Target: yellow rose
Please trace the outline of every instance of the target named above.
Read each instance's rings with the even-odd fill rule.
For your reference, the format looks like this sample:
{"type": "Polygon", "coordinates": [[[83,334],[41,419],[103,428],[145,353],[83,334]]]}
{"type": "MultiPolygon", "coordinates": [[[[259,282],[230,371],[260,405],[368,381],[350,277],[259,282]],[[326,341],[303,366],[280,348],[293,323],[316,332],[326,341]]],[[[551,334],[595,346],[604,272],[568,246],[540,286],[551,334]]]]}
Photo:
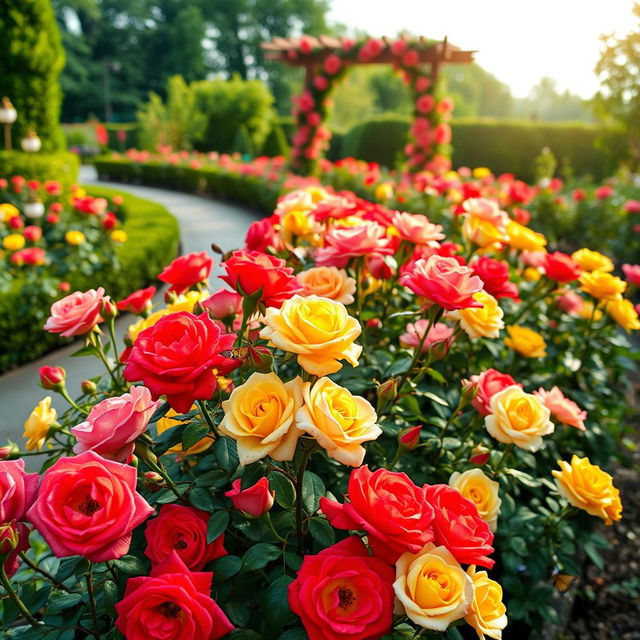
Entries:
{"type": "Polygon", "coordinates": [[[374,196],[376,200],[387,200],[392,197],[394,192],[392,183],[386,182],[377,184],[374,191],[374,196]]]}
{"type": "Polygon", "coordinates": [[[205,301],[211,294],[207,291],[188,291],[187,293],[179,296],[173,303],[168,305],[166,309],[167,313],[177,313],[183,311],[193,313],[196,303],[205,301]]]}
{"type": "Polygon", "coordinates": [[[280,219],[281,229],[281,234],[285,239],[289,239],[293,236],[305,236],[319,232],[320,228],[313,218],[313,214],[306,210],[293,209],[284,214],[280,219]]]}
{"type": "Polygon", "coordinates": [[[620,278],[604,271],[598,270],[590,272],[583,272],[579,278],[581,289],[592,296],[597,299],[611,299],[623,294],[628,284],[620,278]]]}
{"type": "Polygon", "coordinates": [[[356,289],[356,283],[354,278],[349,277],[344,269],[340,269],[333,267],[314,267],[296,274],[297,280],[304,289],[303,296],[313,295],[331,299],[342,303],[346,305],[351,304],[354,300],[353,294],[356,289]]]}
{"type": "MultiPolygon", "coordinates": [[[[185,452],[180,443],[168,449],[167,453],[172,453],[188,455],[193,455],[204,451],[211,447],[214,441],[211,437],[205,436],[193,445],[185,452]]],[[[179,415],[176,411],[170,409],[156,424],[158,435],[166,431],[183,423],[183,421],[174,419],[174,416],[179,415]]],[[[189,411],[197,409],[197,405],[193,404],[189,411]]]]}
{"type": "Polygon", "coordinates": [[[253,373],[244,384],[235,388],[228,399],[221,404],[225,415],[219,426],[220,431],[236,441],[240,463],[245,466],[268,456],[279,461],[292,460],[300,433],[295,427],[294,422],[296,412],[302,403],[302,381],[300,377],[285,383],[274,373],[253,373]]]}
{"type": "Polygon", "coordinates": [[[470,607],[465,617],[465,621],[476,630],[480,640],[484,640],[485,636],[498,640],[502,639],[502,631],[507,625],[506,608],[502,601],[502,587],[495,581],[490,579],[486,571],[476,571],[476,567],[473,565],[468,568],[467,573],[471,578],[473,583],[473,599],[470,607]]]}
{"type": "Polygon", "coordinates": [[[418,554],[404,552],[396,562],[396,579],[393,585],[396,596],[409,619],[423,628],[441,631],[445,631],[451,623],[462,618],[473,600],[473,583],[471,578],[461,567],[450,552],[443,546],[436,547],[433,543],[428,543],[418,554]]]}
{"type": "Polygon", "coordinates": [[[9,235],[4,238],[2,243],[4,248],[11,251],[21,250],[25,245],[25,238],[19,234],[15,233],[9,235]]]}
{"type": "Polygon", "coordinates": [[[562,471],[551,471],[555,478],[560,492],[573,506],[585,510],[590,514],[603,519],[607,525],[611,525],[613,521],[621,520],[622,508],[618,489],[614,487],[612,477],[598,466],[591,464],[587,458],[580,458],[574,455],[570,464],[565,461],[558,461],[562,471]]]}
{"type": "Polygon", "coordinates": [[[313,203],[317,203],[329,197],[331,195],[325,189],[319,186],[312,186],[304,187],[304,191],[310,195],[313,203]]]}
{"type": "Polygon", "coordinates": [[[506,233],[508,237],[507,242],[512,248],[529,251],[544,251],[547,243],[547,240],[543,234],[536,232],[521,224],[512,220],[507,224],[506,233]]]}
{"type": "Polygon", "coordinates": [[[505,327],[502,319],[504,314],[496,299],[488,293],[483,290],[472,295],[475,300],[483,305],[481,308],[471,308],[461,309],[456,312],[451,313],[450,315],[459,319],[460,325],[470,338],[474,339],[482,337],[493,338],[497,338],[501,329],[505,327]]]}
{"type": "Polygon", "coordinates": [[[356,467],[362,464],[366,450],[361,446],[363,442],[375,440],[383,433],[377,423],[377,414],[369,402],[361,397],[352,395],[349,390],[338,385],[328,378],[321,378],[312,386],[308,381],[303,385],[303,405],[296,413],[297,428],[308,433],[326,450],[329,456],[346,465],[356,467]]]}
{"type": "Polygon", "coordinates": [[[2,203],[0,206],[0,221],[8,222],[12,218],[19,216],[19,210],[13,205],[9,203],[2,203]]]}
{"type": "Polygon", "coordinates": [[[490,402],[490,408],[491,414],[485,417],[485,423],[488,433],[499,441],[508,444],[512,444],[529,451],[537,451],[543,445],[542,436],[550,434],[554,431],[554,425],[550,420],[550,411],[540,400],[537,396],[524,392],[519,386],[509,386],[493,396],[490,402]]]}
{"type": "Polygon", "coordinates": [[[478,167],[473,169],[473,177],[476,178],[480,179],[488,177],[492,175],[492,174],[491,170],[485,167],[478,167]]]}
{"type": "Polygon", "coordinates": [[[530,282],[536,282],[540,280],[542,276],[539,270],[533,267],[527,267],[523,273],[524,279],[530,282]]]}
{"type": "Polygon", "coordinates": [[[525,357],[532,358],[542,358],[547,355],[545,350],[546,344],[542,336],[536,332],[530,329],[516,325],[506,327],[509,335],[504,341],[507,346],[525,357]]]}
{"type": "Polygon", "coordinates": [[[24,432],[23,437],[27,438],[26,449],[31,450],[35,448],[41,450],[50,429],[57,420],[57,413],[55,409],[51,408],[52,397],[47,396],[35,407],[24,424],[24,432]]]}
{"type": "Polygon", "coordinates": [[[111,238],[114,242],[123,244],[127,241],[128,237],[127,233],[123,230],[114,230],[111,234],[111,238]]]}
{"type": "Polygon", "coordinates": [[[585,248],[583,248],[573,253],[571,257],[575,260],[583,271],[602,271],[609,272],[614,270],[614,265],[611,259],[601,253],[585,248]]]}
{"type": "Polygon", "coordinates": [[[266,326],[261,330],[260,335],[276,347],[286,351],[298,354],[298,364],[309,373],[318,376],[334,373],[342,368],[341,360],[346,359],[353,367],[357,366],[362,347],[353,343],[361,332],[361,327],[357,320],[350,316],[342,303],[313,295],[306,297],[296,295],[283,303],[281,309],[267,307],[264,322],[266,326]]]}
{"type": "Polygon", "coordinates": [[[594,304],[591,300],[584,300],[578,314],[579,316],[586,320],[597,322],[602,318],[602,311],[596,308],[594,304]]]}
{"type": "Polygon", "coordinates": [[[65,240],[69,245],[76,246],[83,244],[86,240],[85,236],[82,232],[74,230],[69,230],[65,235],[65,240]]]}
{"type": "Polygon", "coordinates": [[[127,332],[127,336],[131,343],[135,342],[139,334],[144,330],[152,326],[162,318],[170,313],[168,309],[162,309],[153,313],[146,318],[141,318],[129,326],[127,332]]]}
{"type": "Polygon", "coordinates": [[[637,313],[632,303],[626,299],[621,298],[608,301],[605,308],[608,314],[628,333],[633,330],[640,329],[640,321],[637,313]]]}
{"type": "Polygon", "coordinates": [[[499,483],[488,478],[481,469],[471,469],[463,473],[455,472],[450,476],[449,485],[455,489],[465,497],[475,504],[478,510],[479,515],[487,522],[491,530],[495,531],[497,527],[497,522],[501,504],[501,500],[499,496],[499,483]]]}
{"type": "Polygon", "coordinates": [[[489,221],[478,216],[471,215],[467,216],[462,226],[462,234],[465,239],[483,248],[492,246],[494,244],[505,240],[504,234],[493,224],[489,221]]]}

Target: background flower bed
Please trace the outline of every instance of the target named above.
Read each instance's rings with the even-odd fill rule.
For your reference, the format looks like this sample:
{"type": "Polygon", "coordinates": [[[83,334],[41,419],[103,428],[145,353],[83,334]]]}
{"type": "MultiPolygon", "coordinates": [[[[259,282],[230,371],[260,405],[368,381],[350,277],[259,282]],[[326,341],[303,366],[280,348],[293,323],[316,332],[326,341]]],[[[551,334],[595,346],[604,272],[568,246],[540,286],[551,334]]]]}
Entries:
{"type": "MultiPolygon", "coordinates": [[[[75,273],[69,275],[68,280],[72,290],[106,286],[115,291],[123,297],[132,291],[154,280],[158,272],[178,252],[179,230],[175,218],[161,205],[123,193],[125,199],[122,208],[123,222],[121,228],[127,233],[127,242],[115,248],[116,267],[103,269],[89,276],[75,273]]],[[[39,295],[25,297],[22,282],[15,282],[6,293],[0,294],[0,343],[3,347],[0,357],[0,371],[5,371],[17,365],[34,359],[57,346],[65,344],[70,341],[45,332],[42,328],[47,314],[46,310],[54,299],[63,295],[59,290],[40,290],[39,295]]],[[[121,193],[116,190],[91,186],[89,190],[94,197],[110,198],[121,193]]]]}
{"type": "Polygon", "coordinates": [[[31,180],[37,180],[43,183],[48,180],[58,180],[66,192],[72,184],[77,182],[80,162],[76,154],[68,152],[42,153],[28,153],[13,151],[0,151],[0,176],[12,176],[17,175],[26,176],[31,180]]]}

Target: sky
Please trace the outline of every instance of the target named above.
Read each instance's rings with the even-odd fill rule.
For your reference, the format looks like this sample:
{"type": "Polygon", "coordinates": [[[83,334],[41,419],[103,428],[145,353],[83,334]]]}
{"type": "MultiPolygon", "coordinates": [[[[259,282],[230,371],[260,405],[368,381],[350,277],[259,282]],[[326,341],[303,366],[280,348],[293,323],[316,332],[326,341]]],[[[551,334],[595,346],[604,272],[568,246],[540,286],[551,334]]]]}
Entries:
{"type": "Polygon", "coordinates": [[[447,38],[455,45],[468,50],[477,50],[476,61],[484,68],[510,87],[514,97],[526,97],[542,77],[555,79],[559,91],[568,90],[585,98],[591,97],[598,89],[599,84],[594,71],[602,46],[598,36],[613,33],[624,35],[635,29],[637,22],[631,12],[634,0],[438,0],[331,0],[330,20],[376,36],[394,36],[402,30],[435,39],[447,38]]]}

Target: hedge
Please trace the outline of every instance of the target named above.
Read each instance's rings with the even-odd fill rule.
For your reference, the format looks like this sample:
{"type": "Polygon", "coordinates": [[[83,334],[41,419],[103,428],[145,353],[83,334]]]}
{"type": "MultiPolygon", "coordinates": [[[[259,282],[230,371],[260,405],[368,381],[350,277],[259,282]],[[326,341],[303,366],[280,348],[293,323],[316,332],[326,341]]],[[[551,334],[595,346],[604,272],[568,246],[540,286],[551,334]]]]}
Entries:
{"type": "MultiPolygon", "coordinates": [[[[128,236],[127,242],[115,249],[120,265],[117,270],[98,272],[89,277],[80,275],[69,280],[73,290],[83,290],[103,286],[114,300],[121,299],[133,291],[147,285],[154,280],[163,267],[177,255],[179,242],[179,228],[176,220],[162,205],[124,193],[125,201],[122,207],[124,218],[123,228],[128,236]]],[[[43,331],[42,327],[46,319],[52,300],[44,292],[38,297],[31,295],[25,296],[21,283],[16,283],[12,291],[0,296],[0,344],[3,348],[0,354],[0,373],[31,360],[71,341],[43,331]]],[[[121,191],[91,186],[86,188],[95,197],[111,197],[121,191]]]]}
{"type": "MultiPolygon", "coordinates": [[[[545,123],[525,121],[510,121],[482,119],[457,119],[452,122],[453,134],[453,166],[488,167],[496,174],[509,172],[526,181],[534,181],[533,160],[545,146],[550,148],[558,160],[560,168],[569,164],[577,176],[591,175],[596,181],[614,173],[619,161],[625,157],[627,152],[626,139],[621,131],[605,130],[595,125],[584,123],[545,123]]],[[[352,157],[393,167],[406,142],[411,119],[407,117],[389,115],[368,120],[353,127],[345,134],[338,156],[334,150],[331,157],[352,157]]]]}
{"type": "Polygon", "coordinates": [[[69,152],[59,152],[50,154],[36,153],[29,153],[14,151],[0,151],[0,178],[8,179],[15,175],[20,175],[29,180],[38,180],[42,182],[49,180],[58,180],[66,190],[73,183],[77,181],[80,162],[77,155],[69,152]]]}

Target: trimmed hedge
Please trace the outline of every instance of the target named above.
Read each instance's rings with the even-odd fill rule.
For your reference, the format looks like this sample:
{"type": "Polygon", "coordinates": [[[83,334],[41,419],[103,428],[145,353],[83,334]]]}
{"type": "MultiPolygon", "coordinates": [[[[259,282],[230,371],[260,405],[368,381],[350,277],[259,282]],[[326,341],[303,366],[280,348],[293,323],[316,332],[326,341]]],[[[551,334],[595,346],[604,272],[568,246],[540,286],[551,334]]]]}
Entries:
{"type": "MultiPolygon", "coordinates": [[[[91,277],[79,275],[69,280],[73,290],[84,290],[103,286],[113,299],[120,299],[155,280],[157,274],[178,254],[179,232],[177,221],[162,205],[124,193],[125,199],[122,209],[124,217],[123,228],[128,236],[128,242],[116,248],[119,265],[117,269],[94,273],[91,277]]],[[[72,341],[45,332],[42,327],[48,315],[52,299],[43,292],[39,297],[24,294],[21,283],[16,283],[12,292],[0,296],[0,373],[31,360],[72,341]]],[[[91,186],[86,189],[93,195],[99,197],[111,197],[121,191],[91,186]]]]}
{"type": "MultiPolygon", "coordinates": [[[[453,137],[453,167],[487,167],[497,174],[509,172],[530,183],[535,179],[533,160],[545,146],[550,148],[562,166],[568,164],[578,176],[590,175],[597,180],[612,174],[620,161],[628,155],[624,133],[584,123],[545,123],[525,121],[510,121],[482,119],[458,119],[452,121],[453,137]]],[[[406,142],[411,121],[408,117],[388,115],[368,120],[353,127],[345,136],[338,155],[332,152],[332,159],[339,157],[352,157],[386,166],[393,167],[406,142]]]]}
{"type": "Polygon", "coordinates": [[[57,180],[63,185],[64,191],[68,190],[69,186],[77,181],[80,161],[77,155],[69,152],[61,152],[49,154],[37,153],[29,153],[14,151],[0,151],[0,178],[8,179],[15,175],[20,175],[29,180],[37,180],[43,182],[47,180],[57,180]]]}

